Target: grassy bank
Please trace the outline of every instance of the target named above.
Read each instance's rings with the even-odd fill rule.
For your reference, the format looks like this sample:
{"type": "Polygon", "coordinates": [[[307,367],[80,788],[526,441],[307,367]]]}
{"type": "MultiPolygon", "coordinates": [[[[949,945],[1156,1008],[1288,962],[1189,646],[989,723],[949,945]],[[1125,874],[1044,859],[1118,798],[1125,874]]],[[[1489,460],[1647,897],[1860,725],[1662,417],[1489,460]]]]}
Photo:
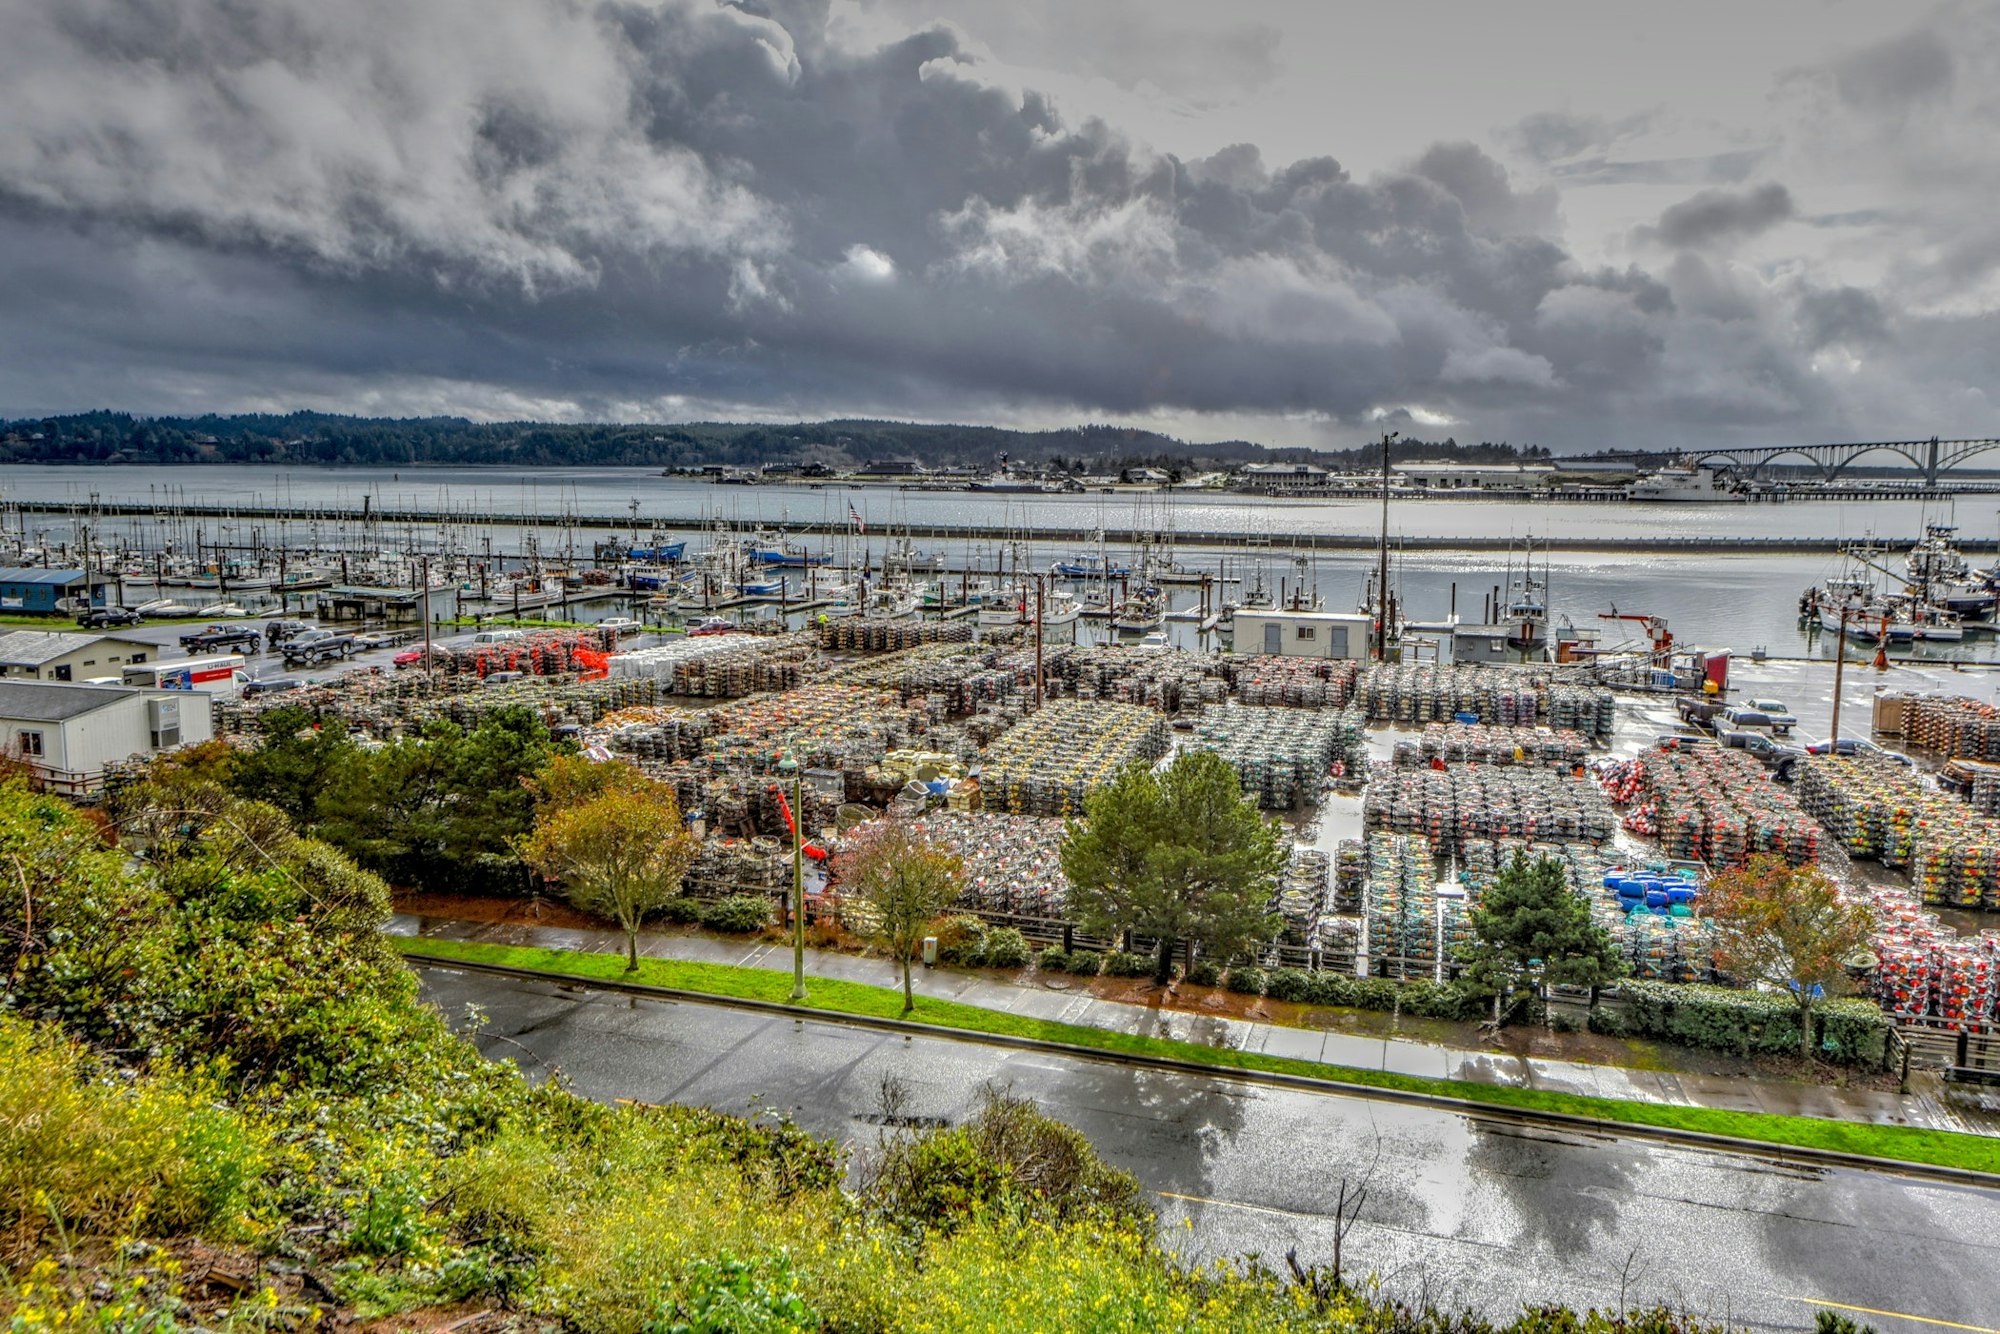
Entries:
{"type": "MultiPolygon", "coordinates": [[[[1225,1049],[1032,1018],[946,1000],[922,998],[912,1018],[924,1023],[965,1031],[1063,1043],[1094,1050],[1195,1062],[1222,1070],[1246,1070],[1335,1080],[1352,1085],[1450,1097],[1504,1108],[1561,1113],[1604,1121],[1734,1137],[1779,1146],[1791,1146],[2000,1174],[2000,1139],[1915,1128],[1661,1104],[1417,1076],[1225,1049]]],[[[785,972],[679,960],[644,959],[636,973],[626,973],[622,955],[400,937],[394,942],[406,955],[509,966],[580,980],[629,981],[716,996],[784,1003],[790,993],[791,977],[785,972]]],[[[902,1016],[902,994],[895,989],[832,979],[810,978],[810,996],[801,1009],[886,1018],[902,1016]]]]}

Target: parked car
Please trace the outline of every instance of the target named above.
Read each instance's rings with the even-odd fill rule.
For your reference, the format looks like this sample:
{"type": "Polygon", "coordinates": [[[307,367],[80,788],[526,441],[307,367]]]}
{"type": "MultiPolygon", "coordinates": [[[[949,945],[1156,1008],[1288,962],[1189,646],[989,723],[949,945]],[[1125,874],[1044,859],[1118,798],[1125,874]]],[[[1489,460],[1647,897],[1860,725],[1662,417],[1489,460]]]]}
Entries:
{"type": "Polygon", "coordinates": [[[346,658],[352,655],[356,646],[351,636],[324,631],[313,631],[296,637],[287,643],[282,652],[283,660],[287,666],[308,666],[346,658]]]}
{"type": "Polygon", "coordinates": [[[1913,766],[1915,762],[1906,755],[1883,748],[1864,738],[1844,737],[1835,742],[1825,741],[1814,742],[1804,747],[1805,752],[1812,755],[1825,755],[1830,753],[1848,757],[1860,756],[1883,759],[1907,766],[1913,766]]]}
{"type": "Polygon", "coordinates": [[[1770,736],[1754,731],[1729,731],[1722,734],[1720,739],[1725,746],[1742,749],[1765,765],[1779,782],[1789,782],[1794,775],[1798,761],[1804,758],[1807,752],[1804,748],[1779,743],[1770,736]]]}
{"type": "Polygon", "coordinates": [[[90,608],[76,616],[76,622],[81,628],[94,629],[137,625],[144,621],[143,615],[135,610],[122,607],[90,608]]]}
{"type": "Polygon", "coordinates": [[[688,636],[693,637],[727,634],[735,632],[737,628],[734,623],[724,618],[708,618],[689,627],[686,632],[688,636]]]}
{"type": "Polygon", "coordinates": [[[284,677],[252,680],[243,684],[241,692],[245,697],[296,690],[305,686],[306,682],[302,678],[284,677]]]}
{"type": "Polygon", "coordinates": [[[315,627],[306,622],[293,619],[273,619],[264,625],[264,636],[266,641],[274,650],[303,633],[313,630],[315,627]]]}
{"type": "Polygon", "coordinates": [[[610,617],[597,623],[597,629],[608,631],[620,637],[641,632],[643,628],[641,621],[628,617],[610,617]]]}
{"type": "Polygon", "coordinates": [[[1780,733],[1788,732],[1799,721],[1783,702],[1775,699],[1765,699],[1761,698],[1744,701],[1746,706],[1764,714],[1772,720],[1774,730],[1780,733]]]}
{"type": "Polygon", "coordinates": [[[417,666],[423,662],[426,651],[422,648],[411,648],[396,653],[391,660],[394,667],[399,669],[417,666]]]}
{"type": "Polygon", "coordinates": [[[1732,730],[1761,729],[1775,732],[1780,730],[1776,722],[1770,715],[1746,705],[1735,705],[1724,711],[1722,719],[1732,730]]]}
{"type": "Polygon", "coordinates": [[[501,644],[521,639],[526,635],[524,631],[513,629],[492,629],[478,632],[472,636],[471,643],[481,646],[501,644]]]}
{"type": "Polygon", "coordinates": [[[488,673],[483,679],[483,685],[490,686],[505,684],[523,679],[528,674],[517,669],[488,673]]]}

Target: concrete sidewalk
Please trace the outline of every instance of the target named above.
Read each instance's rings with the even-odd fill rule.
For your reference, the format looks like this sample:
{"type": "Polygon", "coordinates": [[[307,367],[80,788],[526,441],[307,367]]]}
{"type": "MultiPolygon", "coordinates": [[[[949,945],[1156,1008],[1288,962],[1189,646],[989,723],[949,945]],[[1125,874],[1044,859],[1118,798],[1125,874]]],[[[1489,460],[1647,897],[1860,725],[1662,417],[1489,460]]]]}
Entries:
{"type": "MultiPolygon", "coordinates": [[[[971,971],[918,968],[912,986],[919,995],[1072,1024],[1358,1068],[1659,1103],[1913,1126],[1978,1134],[2000,1134],[2000,1127],[1973,1110],[1948,1105],[1933,1093],[1831,1088],[1769,1079],[1644,1070],[1455,1048],[1402,1039],[1336,1033],[1103,1000],[1082,993],[1080,980],[1061,978],[1016,981],[971,971]]],[[[398,913],[386,928],[391,934],[622,954],[625,944],[621,932],[419,917],[398,913]]],[[[785,946],[696,935],[647,932],[639,937],[642,955],[784,971],[792,968],[792,952],[785,946]]],[[[807,975],[900,988],[900,972],[888,959],[808,949],[807,975]]]]}

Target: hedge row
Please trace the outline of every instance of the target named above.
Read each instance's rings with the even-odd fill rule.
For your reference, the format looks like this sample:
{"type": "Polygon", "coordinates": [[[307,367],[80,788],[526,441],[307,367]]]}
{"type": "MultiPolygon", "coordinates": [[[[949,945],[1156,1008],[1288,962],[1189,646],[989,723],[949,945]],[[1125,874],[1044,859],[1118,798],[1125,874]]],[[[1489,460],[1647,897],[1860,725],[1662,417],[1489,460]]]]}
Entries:
{"type": "MultiPolygon", "coordinates": [[[[1600,1006],[1591,1016],[1592,1031],[1613,1035],[1660,1039],[1692,1047],[1740,1054],[1793,1054],[1800,1048],[1797,1006],[1789,996],[1711,986],[1628,980],[1619,986],[1626,1003],[1624,1016],[1600,1006]]],[[[1815,1040],[1824,1058],[1849,1065],[1881,1063],[1890,1022],[1874,1003],[1859,999],[1822,1001],[1814,1007],[1815,1040]]]]}
{"type": "Polygon", "coordinates": [[[1242,964],[1229,970],[1224,985],[1242,994],[1263,994],[1278,1000],[1307,1004],[1387,1011],[1396,1010],[1418,1016],[1454,1020],[1475,1020],[1485,1014],[1486,1000],[1460,984],[1422,981],[1400,982],[1384,978],[1363,978],[1344,973],[1283,968],[1270,971],[1242,964]]]}

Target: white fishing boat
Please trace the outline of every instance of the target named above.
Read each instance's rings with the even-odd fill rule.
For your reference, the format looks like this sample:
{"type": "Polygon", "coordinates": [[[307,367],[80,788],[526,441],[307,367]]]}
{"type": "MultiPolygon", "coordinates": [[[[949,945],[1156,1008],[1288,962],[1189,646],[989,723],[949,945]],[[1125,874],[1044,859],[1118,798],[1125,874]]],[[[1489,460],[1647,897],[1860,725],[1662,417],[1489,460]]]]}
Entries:
{"type": "Polygon", "coordinates": [[[1735,490],[1726,476],[1706,467],[1689,464],[1673,464],[1637,479],[1628,488],[1627,497],[1633,501],[1683,503],[1746,503],[1749,498],[1746,492],[1735,490]]]}
{"type": "Polygon", "coordinates": [[[1113,628],[1122,633],[1141,633],[1159,629],[1165,621],[1166,601],[1155,588],[1144,587],[1134,591],[1119,604],[1112,615],[1113,628]]]}

